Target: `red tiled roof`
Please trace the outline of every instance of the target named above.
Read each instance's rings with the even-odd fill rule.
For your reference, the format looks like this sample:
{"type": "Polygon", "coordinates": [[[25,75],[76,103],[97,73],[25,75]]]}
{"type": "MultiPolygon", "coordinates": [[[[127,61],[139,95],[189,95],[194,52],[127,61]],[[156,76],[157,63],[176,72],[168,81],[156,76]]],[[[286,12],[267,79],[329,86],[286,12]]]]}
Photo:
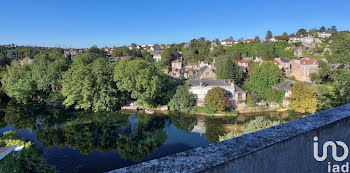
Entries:
{"type": "Polygon", "coordinates": [[[301,59],[300,62],[300,64],[304,64],[308,65],[313,64],[318,64],[318,61],[313,59],[301,59]]]}
{"type": "Polygon", "coordinates": [[[243,41],[245,41],[245,42],[249,41],[250,42],[255,41],[255,39],[247,39],[243,41]]]}

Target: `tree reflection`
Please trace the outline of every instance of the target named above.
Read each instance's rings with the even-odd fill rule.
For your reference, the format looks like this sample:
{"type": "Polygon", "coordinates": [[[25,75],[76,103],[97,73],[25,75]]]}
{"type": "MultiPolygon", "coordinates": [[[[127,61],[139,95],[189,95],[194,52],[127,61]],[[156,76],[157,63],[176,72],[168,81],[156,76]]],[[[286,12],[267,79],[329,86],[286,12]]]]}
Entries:
{"type": "Polygon", "coordinates": [[[223,123],[225,122],[223,118],[208,117],[205,119],[205,123],[206,131],[205,135],[207,139],[207,140],[213,143],[218,142],[219,138],[219,136],[226,134],[225,129],[224,131],[223,123]]]}
{"type": "Polygon", "coordinates": [[[121,157],[127,159],[131,159],[135,161],[140,161],[151,154],[154,150],[165,144],[167,138],[166,134],[163,130],[165,127],[165,123],[168,117],[160,115],[144,115],[140,114],[133,116],[112,112],[100,112],[96,113],[85,111],[75,111],[73,112],[62,109],[36,105],[19,105],[9,102],[1,115],[0,113],[0,118],[3,119],[1,126],[11,125],[17,130],[21,130],[26,129],[35,130],[37,139],[45,146],[49,148],[54,145],[60,148],[66,146],[77,149],[81,154],[87,154],[93,151],[98,150],[102,152],[113,151],[118,151],[121,157]]]}
{"type": "Polygon", "coordinates": [[[184,114],[177,112],[175,112],[170,115],[170,117],[171,123],[178,129],[182,130],[188,133],[193,129],[197,119],[196,117],[192,115],[184,114]]]}
{"type": "Polygon", "coordinates": [[[117,141],[117,148],[119,153],[122,158],[129,158],[135,161],[140,161],[147,156],[148,156],[156,149],[165,144],[167,137],[166,133],[162,130],[165,126],[165,117],[154,115],[146,115],[138,114],[136,117],[137,121],[136,125],[131,124],[128,128],[124,133],[119,134],[119,138],[117,141]]]}
{"type": "Polygon", "coordinates": [[[37,105],[18,105],[9,101],[5,109],[0,109],[0,119],[3,119],[1,126],[11,125],[17,130],[29,129],[36,132],[36,137],[44,146],[49,148],[55,146],[60,148],[66,146],[77,149],[81,154],[87,154],[97,150],[102,152],[117,151],[122,158],[137,161],[141,161],[152,154],[153,151],[159,148],[166,143],[167,135],[164,129],[166,125],[172,124],[177,128],[187,133],[192,132],[195,126],[203,126],[206,138],[211,142],[218,142],[218,137],[226,134],[222,124],[226,122],[221,118],[206,117],[203,124],[198,124],[199,118],[194,116],[171,111],[170,115],[147,115],[143,114],[129,115],[116,112],[99,112],[97,113],[85,111],[71,111],[63,109],[37,105]]]}

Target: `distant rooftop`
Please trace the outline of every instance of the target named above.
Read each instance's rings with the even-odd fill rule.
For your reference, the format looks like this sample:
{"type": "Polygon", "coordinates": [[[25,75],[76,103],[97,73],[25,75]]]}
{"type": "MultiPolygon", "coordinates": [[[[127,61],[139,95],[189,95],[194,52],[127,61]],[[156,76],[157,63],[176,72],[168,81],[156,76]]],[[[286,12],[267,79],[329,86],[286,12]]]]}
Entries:
{"type": "Polygon", "coordinates": [[[278,90],[290,90],[290,89],[292,85],[295,81],[289,80],[285,80],[287,81],[284,81],[273,86],[273,88],[276,88],[278,90]]]}

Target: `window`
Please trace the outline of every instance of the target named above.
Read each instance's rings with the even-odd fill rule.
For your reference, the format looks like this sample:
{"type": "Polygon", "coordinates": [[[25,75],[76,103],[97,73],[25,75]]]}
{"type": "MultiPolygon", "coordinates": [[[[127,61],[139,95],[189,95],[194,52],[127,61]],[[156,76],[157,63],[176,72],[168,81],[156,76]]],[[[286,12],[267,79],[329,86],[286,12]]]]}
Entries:
{"type": "Polygon", "coordinates": [[[238,93],[238,100],[241,100],[242,98],[242,93],[238,93]]]}
{"type": "Polygon", "coordinates": [[[209,72],[206,72],[207,77],[209,74],[209,72]]]}

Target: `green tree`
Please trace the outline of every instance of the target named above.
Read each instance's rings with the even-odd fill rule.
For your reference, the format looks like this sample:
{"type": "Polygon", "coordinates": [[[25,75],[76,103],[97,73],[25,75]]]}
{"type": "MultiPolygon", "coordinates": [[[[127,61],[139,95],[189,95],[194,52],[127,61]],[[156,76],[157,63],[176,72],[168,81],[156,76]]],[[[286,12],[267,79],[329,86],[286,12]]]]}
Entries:
{"type": "Polygon", "coordinates": [[[91,57],[95,59],[100,58],[107,58],[107,53],[102,47],[101,49],[99,48],[96,45],[92,46],[89,50],[88,48],[88,53],[91,57]]]}
{"type": "Polygon", "coordinates": [[[260,98],[266,99],[267,97],[267,91],[274,85],[281,82],[283,79],[281,72],[279,69],[279,67],[271,62],[263,62],[263,63],[256,67],[255,66],[254,72],[250,77],[250,84],[252,92],[254,92],[258,94],[260,98]]]}
{"type": "Polygon", "coordinates": [[[327,29],[323,26],[318,30],[321,32],[325,32],[326,30],[327,29]]]}
{"type": "Polygon", "coordinates": [[[50,93],[61,89],[61,83],[62,73],[68,69],[68,63],[62,53],[57,51],[53,51],[47,54],[45,53],[38,54],[33,62],[31,66],[32,70],[32,78],[35,85],[37,89],[40,93],[40,95],[46,98],[50,93]]]}
{"type": "Polygon", "coordinates": [[[333,34],[337,33],[337,29],[336,26],[332,26],[331,28],[328,28],[328,32],[331,32],[333,34]]]}
{"type": "Polygon", "coordinates": [[[215,111],[224,111],[227,107],[228,109],[228,102],[227,91],[224,89],[220,87],[217,87],[210,89],[207,93],[205,97],[205,104],[211,109],[215,111]]]}
{"type": "Polygon", "coordinates": [[[27,142],[23,139],[17,136],[15,132],[13,131],[9,131],[4,133],[4,134],[0,139],[0,147],[11,146],[15,145],[22,146],[23,144],[24,148],[18,153],[20,154],[16,155],[10,154],[4,158],[0,161],[0,168],[1,172],[24,172],[47,173],[53,173],[57,172],[53,166],[46,164],[44,159],[41,156],[40,149],[32,144],[31,142],[27,142]]]}
{"type": "Polygon", "coordinates": [[[271,31],[269,30],[268,29],[265,39],[268,40],[272,38],[272,36],[273,36],[271,31]]]}
{"type": "Polygon", "coordinates": [[[331,51],[332,49],[332,54],[331,54],[327,57],[330,63],[339,66],[338,68],[342,69],[346,67],[346,66],[350,66],[350,48],[349,50],[350,44],[350,34],[348,33],[338,33],[333,37],[333,41],[330,45],[331,51]]]}
{"type": "Polygon", "coordinates": [[[278,40],[284,41],[288,41],[289,39],[289,35],[285,32],[280,36],[279,36],[274,37],[278,40]]]}
{"type": "Polygon", "coordinates": [[[266,97],[266,101],[271,102],[282,103],[285,95],[285,91],[284,90],[280,91],[274,88],[271,88],[267,90],[266,97]]]}
{"type": "Polygon", "coordinates": [[[189,112],[191,109],[195,104],[195,99],[193,94],[189,92],[189,86],[187,85],[182,85],[184,86],[179,86],[176,91],[176,92],[168,104],[171,110],[181,110],[187,112],[189,112]]]}
{"type": "Polygon", "coordinates": [[[131,93],[131,98],[136,99],[138,104],[146,106],[154,107],[171,91],[168,87],[172,87],[166,75],[154,65],[147,62],[143,60],[133,60],[131,61],[119,61],[115,67],[114,72],[114,80],[119,89],[124,90],[131,93]]]}
{"type": "Polygon", "coordinates": [[[333,106],[339,106],[345,104],[350,103],[350,70],[343,70],[339,75],[339,82],[335,84],[334,98],[332,102],[333,102],[333,106]]]}
{"type": "Polygon", "coordinates": [[[254,40],[257,42],[260,42],[260,37],[259,36],[255,36],[254,40]]]}
{"type": "Polygon", "coordinates": [[[317,104],[316,91],[313,89],[307,87],[304,83],[300,82],[295,82],[291,89],[292,95],[292,104],[294,108],[297,112],[304,113],[315,113],[317,109],[317,104]]]}
{"type": "Polygon", "coordinates": [[[113,65],[109,63],[109,61],[103,58],[99,58],[93,61],[93,58],[87,54],[77,55],[71,67],[68,71],[64,73],[63,77],[62,86],[63,86],[62,93],[65,98],[63,103],[67,106],[73,106],[74,104],[75,109],[82,109],[86,110],[91,109],[95,111],[102,110],[106,110],[108,111],[117,109],[121,106],[125,99],[125,95],[116,88],[116,85],[113,81],[113,65]]]}
{"type": "Polygon", "coordinates": [[[233,80],[236,84],[240,85],[243,83],[244,79],[244,73],[242,69],[230,58],[226,56],[221,56],[217,58],[216,63],[216,73],[217,79],[224,79],[233,80]]]}
{"type": "Polygon", "coordinates": [[[11,66],[7,66],[6,75],[5,73],[2,79],[2,86],[5,92],[10,98],[14,98],[17,102],[22,103],[27,103],[28,99],[33,98],[35,93],[35,88],[34,83],[32,80],[30,65],[25,65],[21,66],[18,62],[14,61],[11,64],[11,66]]]}
{"type": "Polygon", "coordinates": [[[307,33],[306,29],[302,29],[304,28],[300,29],[299,29],[297,33],[300,34],[306,34],[307,33]]]}

